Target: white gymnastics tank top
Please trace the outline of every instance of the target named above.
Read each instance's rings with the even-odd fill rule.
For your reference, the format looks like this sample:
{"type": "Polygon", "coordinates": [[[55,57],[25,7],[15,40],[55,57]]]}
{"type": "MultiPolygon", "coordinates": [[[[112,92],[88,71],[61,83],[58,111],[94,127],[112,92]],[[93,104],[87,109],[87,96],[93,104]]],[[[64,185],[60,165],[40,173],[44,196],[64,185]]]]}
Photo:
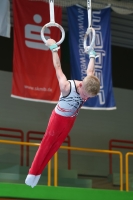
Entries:
{"type": "Polygon", "coordinates": [[[77,90],[74,80],[69,80],[70,84],[70,91],[68,95],[66,96],[62,96],[62,92],[61,94],[58,102],[55,108],[55,112],[60,115],[62,116],[71,117],[76,116],[79,112],[79,110],[85,101],[82,99],[77,91],[77,90]]]}

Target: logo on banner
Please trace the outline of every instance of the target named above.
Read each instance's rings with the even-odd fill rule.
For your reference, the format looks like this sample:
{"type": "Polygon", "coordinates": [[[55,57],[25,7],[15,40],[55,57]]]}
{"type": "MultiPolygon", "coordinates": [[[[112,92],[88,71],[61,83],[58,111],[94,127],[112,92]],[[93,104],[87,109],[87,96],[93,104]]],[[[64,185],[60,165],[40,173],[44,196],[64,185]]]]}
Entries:
{"type": "MultiPolygon", "coordinates": [[[[40,34],[42,26],[30,24],[26,24],[28,25],[25,25],[25,43],[27,47],[35,49],[45,50],[49,50],[49,49],[43,42],[42,44],[42,40],[40,34]],[[30,41],[33,40],[35,41],[30,41]]],[[[42,22],[42,18],[41,15],[37,14],[36,13],[33,17],[34,22],[37,24],[41,23],[42,22]]],[[[50,33],[50,29],[48,28],[47,27],[45,31],[46,36],[46,40],[47,39],[51,38],[49,37],[50,33]]]]}

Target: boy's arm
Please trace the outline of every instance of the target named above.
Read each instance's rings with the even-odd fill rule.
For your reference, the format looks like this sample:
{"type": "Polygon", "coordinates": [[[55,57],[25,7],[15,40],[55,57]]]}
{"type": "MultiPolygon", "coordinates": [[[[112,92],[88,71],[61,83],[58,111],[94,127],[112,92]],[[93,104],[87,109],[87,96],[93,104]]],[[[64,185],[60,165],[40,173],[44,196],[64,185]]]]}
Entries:
{"type": "Polygon", "coordinates": [[[90,61],[89,62],[87,69],[87,76],[89,76],[94,75],[95,71],[95,64],[96,52],[93,50],[91,50],[89,54],[90,61]]]}
{"type": "Polygon", "coordinates": [[[87,70],[87,76],[89,76],[94,75],[95,71],[95,58],[90,58],[90,59],[87,70]]]}
{"type": "MultiPolygon", "coordinates": [[[[70,84],[67,79],[62,70],[59,56],[57,51],[52,51],[53,64],[55,69],[57,78],[59,83],[60,89],[62,93],[64,96],[68,94],[70,90],[70,84]]],[[[51,39],[50,38],[47,42],[47,45],[50,46],[55,44],[55,41],[51,39]]]]}
{"type": "Polygon", "coordinates": [[[59,83],[60,89],[62,92],[65,92],[67,88],[67,86],[69,83],[67,79],[62,70],[60,60],[57,52],[55,51],[56,52],[52,52],[53,59],[53,63],[56,73],[57,78],[59,83]]]}

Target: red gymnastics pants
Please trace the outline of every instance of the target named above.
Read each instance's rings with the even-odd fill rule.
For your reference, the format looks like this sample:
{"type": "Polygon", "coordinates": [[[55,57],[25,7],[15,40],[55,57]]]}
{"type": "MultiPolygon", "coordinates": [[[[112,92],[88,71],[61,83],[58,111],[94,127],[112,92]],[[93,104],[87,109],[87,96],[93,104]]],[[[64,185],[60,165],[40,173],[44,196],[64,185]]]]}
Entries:
{"type": "MultiPolygon", "coordinates": [[[[69,133],[72,128],[75,121],[76,117],[66,117],[59,115],[53,110],[53,111],[49,120],[49,122],[44,136],[36,154],[32,163],[31,167],[29,171],[29,175],[33,175],[38,176],[36,175],[41,175],[44,169],[49,161],[55,153],[59,148],[69,133]]],[[[27,184],[28,182],[27,180],[26,184],[29,185],[32,187],[32,183],[28,184],[27,184]]],[[[33,187],[37,184],[33,184],[34,185],[33,187]]]]}

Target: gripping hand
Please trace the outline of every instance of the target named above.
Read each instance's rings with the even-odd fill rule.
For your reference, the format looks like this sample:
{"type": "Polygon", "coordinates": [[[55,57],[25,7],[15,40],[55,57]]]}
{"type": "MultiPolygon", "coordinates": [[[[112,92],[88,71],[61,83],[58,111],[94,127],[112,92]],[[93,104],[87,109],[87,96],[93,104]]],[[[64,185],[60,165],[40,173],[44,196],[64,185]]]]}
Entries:
{"type": "Polygon", "coordinates": [[[99,57],[93,49],[89,52],[89,58],[95,58],[99,57]]]}
{"type": "Polygon", "coordinates": [[[58,47],[55,41],[56,40],[51,39],[48,39],[46,45],[46,46],[50,47],[49,48],[52,52],[57,51],[59,51],[57,50],[61,47],[58,47]]]}

